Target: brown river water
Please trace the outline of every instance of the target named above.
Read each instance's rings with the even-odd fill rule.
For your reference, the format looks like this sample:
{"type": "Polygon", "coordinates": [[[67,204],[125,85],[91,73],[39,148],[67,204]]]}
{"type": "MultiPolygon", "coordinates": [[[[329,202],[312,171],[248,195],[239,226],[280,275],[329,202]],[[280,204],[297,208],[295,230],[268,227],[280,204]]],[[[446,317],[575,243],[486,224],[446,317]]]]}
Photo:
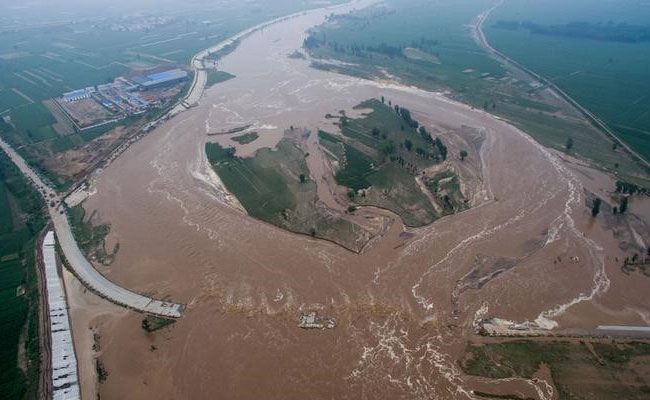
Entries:
{"type": "Polygon", "coordinates": [[[96,193],[83,203],[87,210],[97,210],[103,220],[112,224],[108,247],[119,241],[121,248],[113,265],[100,269],[111,279],[131,289],[188,304],[184,315],[174,326],[146,336],[140,326],[142,316],[133,312],[117,312],[93,319],[83,307],[87,322],[101,333],[101,359],[109,375],[100,387],[101,399],[181,399],[320,399],[471,398],[470,390],[487,384],[541,398],[555,398],[543,381],[505,380],[497,384],[463,376],[457,362],[478,318],[492,316],[515,321],[537,321],[537,325],[590,328],[600,323],[639,323],[649,307],[641,294],[649,285],[621,274],[612,257],[620,256],[610,234],[588,217],[581,181],[564,162],[513,127],[485,113],[451,101],[437,94],[387,83],[372,82],[312,69],[308,61],[286,57],[301,46],[306,30],[323,22],[329,11],[317,11],[267,27],[244,40],[235,52],[221,60],[218,67],[238,77],[207,89],[198,106],[174,117],[130,148],[100,174],[95,183],[96,193]],[[395,215],[387,233],[359,255],[327,242],[296,235],[247,217],[225,195],[203,152],[208,140],[229,141],[206,134],[252,123],[261,138],[238,151],[247,155],[262,145],[273,146],[290,125],[312,129],[332,126],[323,115],[351,108],[365,99],[383,96],[412,110],[418,121],[429,127],[475,127],[485,134],[481,155],[485,199],[477,207],[418,229],[406,229],[395,215]],[[314,309],[338,322],[332,330],[304,330],[297,327],[300,310],[314,309]],[[625,300],[609,294],[619,292],[626,286],[625,300]],[[505,268],[492,276],[497,265],[505,268]]]}

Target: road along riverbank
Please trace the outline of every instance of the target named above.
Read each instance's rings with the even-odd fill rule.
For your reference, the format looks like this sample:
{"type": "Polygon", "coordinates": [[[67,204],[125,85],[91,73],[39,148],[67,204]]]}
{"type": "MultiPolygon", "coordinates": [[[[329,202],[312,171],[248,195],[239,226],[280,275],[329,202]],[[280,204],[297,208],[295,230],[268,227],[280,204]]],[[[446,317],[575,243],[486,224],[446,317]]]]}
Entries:
{"type": "Polygon", "coordinates": [[[112,302],[142,312],[168,317],[177,318],[181,316],[183,308],[182,304],[157,300],[131,291],[117,285],[109,280],[96,270],[83,254],[79,248],[73,236],[62,199],[55,190],[48,186],[40,177],[8,143],[0,138],[0,147],[18,167],[26,178],[37,188],[42,195],[45,202],[56,233],[59,245],[68,264],[73,273],[90,289],[112,302]]]}

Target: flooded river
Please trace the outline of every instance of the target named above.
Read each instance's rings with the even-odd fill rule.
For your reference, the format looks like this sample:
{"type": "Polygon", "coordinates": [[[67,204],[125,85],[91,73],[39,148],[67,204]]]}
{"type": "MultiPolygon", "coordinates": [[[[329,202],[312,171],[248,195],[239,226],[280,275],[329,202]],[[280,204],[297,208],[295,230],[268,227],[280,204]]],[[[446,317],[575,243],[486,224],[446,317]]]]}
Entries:
{"type": "MultiPolygon", "coordinates": [[[[147,336],[140,327],[141,315],[131,312],[89,322],[101,332],[101,359],[109,375],[101,390],[102,399],[137,398],[211,399],[216,398],[319,399],[470,398],[470,386],[480,384],[463,376],[456,362],[474,329],[475,319],[488,316],[552,327],[565,319],[575,326],[589,327],[601,321],[605,306],[589,306],[615,283],[607,272],[616,249],[609,251],[608,233],[590,223],[580,182],[559,159],[511,126],[483,112],[449,101],[442,95],[386,83],[378,83],[312,69],[307,60],[287,57],[302,45],[306,30],[323,22],[331,11],[321,10],[275,24],[249,36],[218,67],[237,77],[208,89],[197,106],[167,121],[123,154],[97,177],[94,194],[83,204],[87,210],[98,210],[101,219],[112,224],[108,247],[119,241],[120,251],[112,267],[101,269],[109,278],[132,290],[188,304],[184,315],[173,327],[147,336]],[[206,134],[251,124],[261,138],[238,151],[246,156],[262,145],[272,147],[290,125],[315,130],[333,127],[324,115],[350,109],[365,99],[383,97],[411,109],[417,119],[432,130],[461,130],[462,126],[476,128],[484,134],[481,159],[485,197],[479,206],[403,235],[404,225],[394,216],[388,232],[359,255],[327,242],[296,235],[248,217],[227,194],[205,158],[204,145],[209,140],[231,143],[227,139],[206,134]],[[318,331],[297,329],[300,310],[310,309],[337,320],[336,329],[318,331]],[[573,303],[582,308],[580,314],[571,314],[573,303]]],[[[542,382],[512,380],[500,383],[537,397],[552,398],[542,382]]],[[[630,311],[621,320],[636,322],[640,316],[630,311]]]]}

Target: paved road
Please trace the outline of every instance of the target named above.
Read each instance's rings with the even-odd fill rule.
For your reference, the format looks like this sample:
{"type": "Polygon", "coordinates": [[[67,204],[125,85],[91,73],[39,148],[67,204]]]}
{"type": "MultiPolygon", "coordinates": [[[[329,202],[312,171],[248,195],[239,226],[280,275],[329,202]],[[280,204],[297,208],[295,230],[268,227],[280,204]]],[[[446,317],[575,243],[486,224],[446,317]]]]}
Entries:
{"type": "Polygon", "coordinates": [[[54,226],[59,244],[73,272],[84,285],[107,299],[117,304],[143,312],[168,317],[180,318],[184,306],[176,303],[165,302],[141,295],[119,286],[109,280],[95,269],[82,253],[73,237],[65,209],[62,205],[62,200],[53,189],[48,186],[26,163],[22,157],[14,151],[8,143],[0,139],[0,146],[9,156],[22,172],[39,190],[47,203],[47,207],[54,226]]]}

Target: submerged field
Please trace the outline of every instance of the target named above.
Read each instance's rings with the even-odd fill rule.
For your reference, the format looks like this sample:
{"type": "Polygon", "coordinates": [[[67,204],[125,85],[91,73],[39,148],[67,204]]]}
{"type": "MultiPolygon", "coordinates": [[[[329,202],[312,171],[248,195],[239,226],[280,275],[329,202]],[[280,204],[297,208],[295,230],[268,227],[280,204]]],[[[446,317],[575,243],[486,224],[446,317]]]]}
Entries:
{"type": "Polygon", "coordinates": [[[0,333],[0,392],[3,399],[37,399],[39,364],[38,321],[38,295],[35,271],[35,259],[36,236],[45,223],[40,196],[23,177],[4,152],[0,151],[0,325],[2,329],[0,333]]]}
{"type": "Polygon", "coordinates": [[[650,380],[648,376],[650,370],[646,361],[650,354],[650,344],[646,343],[586,342],[513,340],[499,343],[475,344],[468,344],[465,355],[459,363],[466,374],[496,379],[501,379],[515,377],[534,378],[542,368],[548,367],[560,399],[642,399],[650,397],[650,380]]]}
{"type": "MultiPolygon", "coordinates": [[[[602,168],[643,185],[650,185],[645,169],[619,148],[614,148],[612,141],[594,129],[582,116],[527,77],[505,67],[490,57],[474,40],[470,25],[478,14],[490,8],[492,2],[448,1],[434,3],[418,0],[404,2],[392,1],[347,15],[331,18],[328,23],[314,29],[304,45],[313,57],[312,64],[317,68],[378,80],[397,80],[405,84],[436,91],[447,90],[450,97],[504,118],[521,128],[544,145],[562,151],[567,151],[566,144],[570,138],[574,144],[569,152],[588,160],[602,168]]],[[[616,96],[601,96],[602,90],[584,90],[590,97],[603,99],[602,106],[621,121],[629,117],[627,130],[635,120],[641,121],[648,115],[639,113],[633,117],[634,110],[642,111],[647,98],[643,95],[646,79],[632,91],[626,91],[625,86],[637,85],[644,62],[636,62],[631,74],[615,91],[632,97],[635,92],[637,104],[628,108],[621,104],[613,104],[616,96]]],[[[527,52],[551,66],[577,70],[568,63],[563,67],[556,66],[564,63],[560,50],[552,58],[544,55],[556,51],[547,50],[538,52],[527,52]]],[[[601,89],[608,80],[592,74],[583,73],[583,86],[591,84],[601,89]]],[[[522,51],[530,50],[527,35],[511,41],[522,51]]],[[[643,137],[638,135],[629,142],[635,141],[647,151],[643,137]]],[[[633,61],[626,62],[622,59],[616,68],[620,71],[633,61]]],[[[608,78],[611,83],[621,79],[621,75],[608,78]]],[[[580,51],[576,51],[568,60],[580,57],[580,51]]],[[[494,29],[489,29],[489,39],[493,36],[494,29]]],[[[573,76],[565,75],[566,79],[573,80],[573,76]]],[[[523,35],[505,31],[509,35],[523,35]]],[[[613,69],[613,64],[603,68],[613,69]]]]}

